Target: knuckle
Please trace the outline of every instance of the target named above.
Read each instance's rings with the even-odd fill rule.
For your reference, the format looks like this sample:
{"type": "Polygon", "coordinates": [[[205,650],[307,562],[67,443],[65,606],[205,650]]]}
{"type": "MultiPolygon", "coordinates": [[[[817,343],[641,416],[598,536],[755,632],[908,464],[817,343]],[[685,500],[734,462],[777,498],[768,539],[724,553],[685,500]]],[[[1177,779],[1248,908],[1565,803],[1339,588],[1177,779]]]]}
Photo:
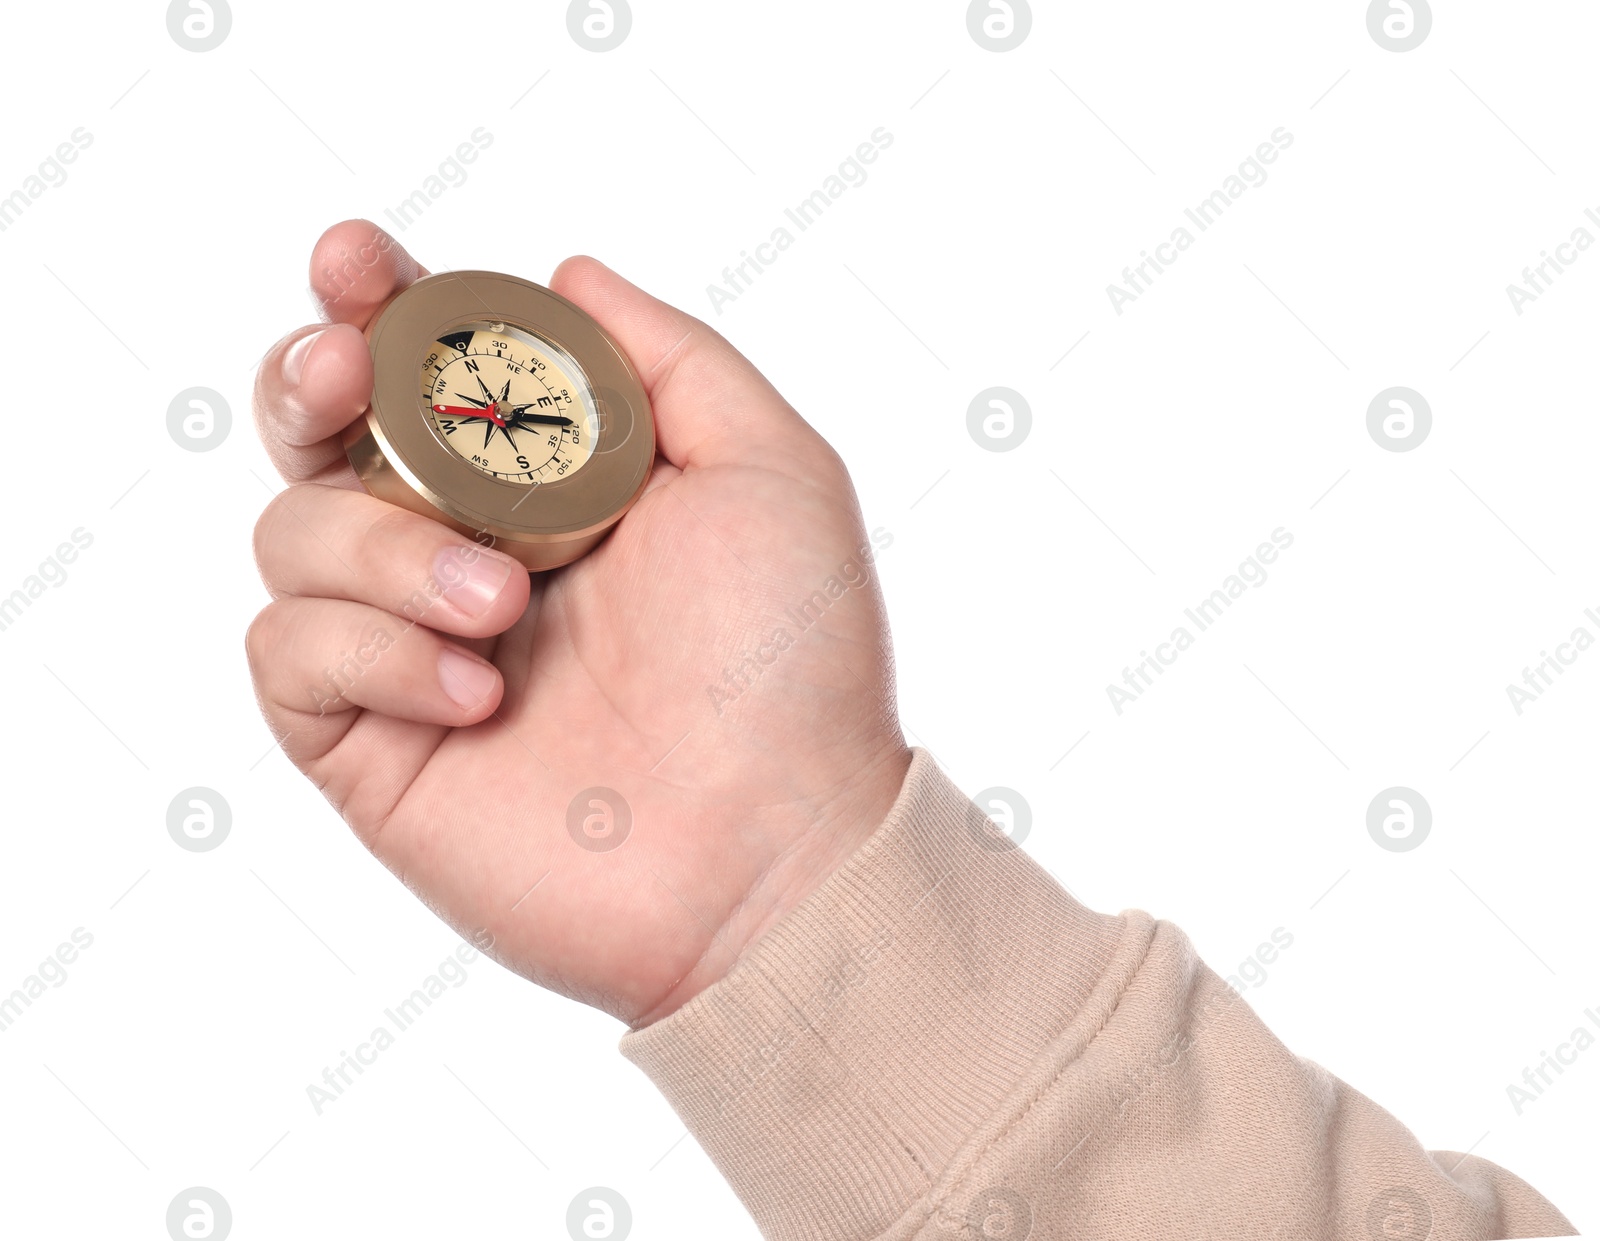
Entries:
{"type": "Polygon", "coordinates": [[[817,440],[819,457],[818,469],[835,488],[842,487],[848,490],[852,485],[847,465],[842,456],[834,446],[818,435],[817,440]]]}
{"type": "Polygon", "coordinates": [[[253,674],[257,676],[275,648],[279,646],[284,627],[284,609],[280,603],[274,602],[260,610],[247,628],[245,634],[245,648],[248,662],[253,674]]]}
{"type": "Polygon", "coordinates": [[[289,347],[309,330],[301,326],[280,338],[264,355],[257,367],[252,392],[252,409],[258,425],[263,428],[269,428],[280,413],[275,397],[278,386],[275,382],[281,371],[282,360],[289,347]]]}
{"type": "Polygon", "coordinates": [[[359,541],[359,563],[384,566],[391,573],[399,566],[411,563],[421,545],[421,538],[426,530],[425,521],[410,512],[386,504],[367,520],[359,541]]]}
{"type": "Polygon", "coordinates": [[[256,520],[252,533],[252,549],[259,575],[270,590],[272,587],[269,552],[278,528],[276,501],[265,507],[256,520]]]}
{"type": "Polygon", "coordinates": [[[847,502],[855,502],[854,484],[845,460],[835,447],[801,419],[791,408],[795,424],[803,432],[795,450],[796,458],[803,464],[807,478],[825,492],[844,497],[847,502]]]}
{"type": "Polygon", "coordinates": [[[252,532],[252,549],[259,575],[270,593],[276,598],[287,591],[285,569],[298,559],[293,552],[293,541],[298,530],[305,529],[300,524],[316,503],[318,486],[310,484],[298,484],[287,488],[276,496],[259,514],[252,532]]]}

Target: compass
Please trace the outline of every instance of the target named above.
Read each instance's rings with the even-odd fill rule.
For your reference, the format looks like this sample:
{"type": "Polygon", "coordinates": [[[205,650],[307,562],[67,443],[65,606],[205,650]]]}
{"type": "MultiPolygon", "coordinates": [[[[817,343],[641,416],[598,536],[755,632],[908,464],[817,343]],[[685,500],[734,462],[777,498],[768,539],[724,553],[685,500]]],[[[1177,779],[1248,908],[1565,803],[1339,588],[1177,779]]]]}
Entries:
{"type": "Polygon", "coordinates": [[[647,481],[655,454],[654,427],[643,384],[619,345],[585,311],[546,288],[509,275],[469,271],[426,276],[398,294],[377,315],[367,333],[375,372],[370,409],[345,432],[345,450],[364,487],[378,498],[441,522],[515,557],[532,571],[548,570],[570,563],[592,549],[632,506],[647,481]]]}

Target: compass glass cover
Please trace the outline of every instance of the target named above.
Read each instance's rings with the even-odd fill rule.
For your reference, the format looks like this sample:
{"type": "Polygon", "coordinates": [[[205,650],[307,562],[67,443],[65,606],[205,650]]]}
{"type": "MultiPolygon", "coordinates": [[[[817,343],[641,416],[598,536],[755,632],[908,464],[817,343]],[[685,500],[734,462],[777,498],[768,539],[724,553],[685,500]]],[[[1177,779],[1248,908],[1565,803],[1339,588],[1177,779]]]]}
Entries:
{"type": "Polygon", "coordinates": [[[594,454],[599,427],[595,403],[581,367],[562,349],[533,332],[504,322],[464,322],[431,343],[420,364],[420,393],[438,439],[483,475],[524,485],[548,484],[580,472],[594,454]]]}

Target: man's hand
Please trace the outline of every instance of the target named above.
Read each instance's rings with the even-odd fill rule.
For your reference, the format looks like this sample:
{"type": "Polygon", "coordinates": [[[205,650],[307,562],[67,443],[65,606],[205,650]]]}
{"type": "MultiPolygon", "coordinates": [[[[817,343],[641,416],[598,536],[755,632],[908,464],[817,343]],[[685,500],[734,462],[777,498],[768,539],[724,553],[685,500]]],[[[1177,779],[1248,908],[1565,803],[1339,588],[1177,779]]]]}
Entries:
{"type": "Polygon", "coordinates": [[[261,436],[289,487],[262,514],[255,537],[260,572],[273,598],[246,635],[250,665],[268,721],[290,758],[319,786],[364,842],[411,889],[464,934],[491,933],[497,959],[531,979],[641,1026],[666,1015],[726,973],[744,949],[826,878],[880,823],[898,792],[910,758],[896,719],[889,637],[860,511],[842,461],[743,357],[705,324],[654,299],[591,259],[566,260],[549,284],[600,321],[637,365],[652,401],[660,454],[644,496],[597,550],[568,568],[531,577],[510,558],[365,494],[347,462],[339,433],[365,410],[374,379],[363,329],[381,304],[424,272],[374,224],[352,220],[329,229],[312,253],[311,280],[330,325],[292,332],[262,362],[254,401],[261,436]],[[616,791],[631,816],[631,833],[616,849],[599,850],[608,808],[578,795],[597,787],[616,791]]]}

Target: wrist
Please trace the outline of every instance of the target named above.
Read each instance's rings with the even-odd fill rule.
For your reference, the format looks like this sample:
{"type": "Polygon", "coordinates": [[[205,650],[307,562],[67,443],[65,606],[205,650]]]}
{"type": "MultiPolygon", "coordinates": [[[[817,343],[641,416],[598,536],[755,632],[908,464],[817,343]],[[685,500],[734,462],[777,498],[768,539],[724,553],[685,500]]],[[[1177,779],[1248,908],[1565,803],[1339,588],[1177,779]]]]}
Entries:
{"type": "Polygon", "coordinates": [[[858,761],[849,772],[816,782],[825,792],[792,804],[763,832],[772,842],[772,856],[717,930],[714,945],[661,999],[629,1023],[636,1031],[665,1018],[731,972],[761,938],[826,882],[881,827],[902,791],[913,754],[898,734],[865,762],[858,761]]]}

